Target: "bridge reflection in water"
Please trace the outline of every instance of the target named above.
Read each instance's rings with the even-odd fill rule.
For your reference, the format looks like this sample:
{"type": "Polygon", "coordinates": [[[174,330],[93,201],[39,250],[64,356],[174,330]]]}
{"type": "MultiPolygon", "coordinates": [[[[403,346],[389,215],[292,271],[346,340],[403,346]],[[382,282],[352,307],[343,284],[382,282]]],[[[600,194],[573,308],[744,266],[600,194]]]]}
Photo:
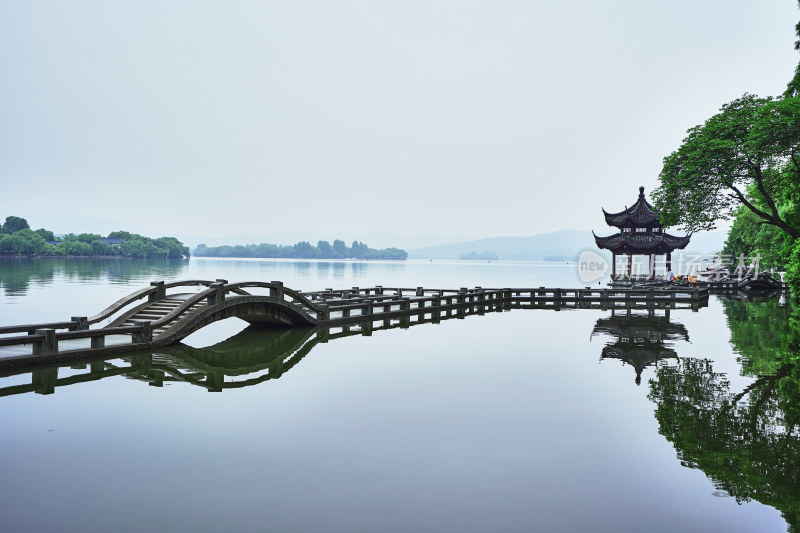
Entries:
{"type": "Polygon", "coordinates": [[[315,327],[279,329],[257,325],[250,325],[238,334],[217,344],[204,348],[194,348],[184,344],[178,344],[132,353],[123,357],[98,359],[79,364],[40,366],[23,369],[11,368],[0,372],[0,378],[30,374],[30,383],[0,387],[0,397],[26,393],[51,394],[59,387],[94,381],[115,376],[120,376],[145,382],[156,388],[174,382],[183,382],[215,392],[257,385],[271,379],[277,379],[294,367],[318,344],[345,337],[356,336],[369,336],[378,331],[465,318],[469,316],[503,311],[511,308],[511,304],[498,302],[464,308],[445,315],[432,317],[426,313],[379,321],[368,321],[340,327],[315,327]],[[59,377],[60,373],[68,372],[69,376],[59,377]]]}
{"type": "MultiPolygon", "coordinates": [[[[10,369],[0,373],[0,378],[31,373],[30,383],[0,387],[0,396],[28,393],[52,394],[56,388],[116,376],[147,382],[150,386],[161,387],[165,384],[180,382],[204,388],[211,392],[247,387],[280,377],[294,367],[318,344],[349,336],[370,336],[374,332],[454,319],[463,319],[468,316],[528,307],[499,302],[462,309],[446,315],[434,316],[424,313],[376,322],[368,321],[341,327],[315,327],[278,329],[257,325],[249,326],[235,336],[207,348],[194,348],[184,344],[171,345],[115,358],[98,359],[84,363],[67,365],[38,366],[27,369],[10,369]],[[71,375],[59,377],[60,370],[71,375]]],[[[634,368],[636,384],[640,384],[643,370],[663,360],[678,358],[671,342],[678,340],[689,341],[686,327],[670,320],[670,309],[639,311],[630,308],[621,310],[612,308],[608,317],[597,320],[590,337],[606,336],[612,339],[602,350],[600,360],[617,359],[634,368]]]]}

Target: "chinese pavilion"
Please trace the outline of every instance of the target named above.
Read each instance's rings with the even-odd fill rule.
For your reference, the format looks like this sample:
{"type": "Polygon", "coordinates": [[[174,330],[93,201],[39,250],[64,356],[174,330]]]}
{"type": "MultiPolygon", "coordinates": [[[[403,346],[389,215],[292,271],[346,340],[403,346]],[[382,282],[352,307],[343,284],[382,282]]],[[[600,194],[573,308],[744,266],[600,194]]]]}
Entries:
{"type": "Polygon", "coordinates": [[[662,226],[658,219],[658,212],[645,199],[643,186],[640,186],[638,200],[630,207],[618,213],[608,213],[603,209],[605,220],[608,225],[619,228],[619,233],[606,237],[600,237],[593,234],[598,247],[612,251],[612,280],[617,279],[616,260],[618,255],[627,255],[627,279],[632,279],[632,256],[637,255],[645,255],[649,257],[648,279],[653,279],[655,268],[655,255],[665,255],[667,271],[671,270],[671,252],[676,249],[683,249],[689,244],[690,234],[683,237],[671,235],[663,231],[662,226]]]}

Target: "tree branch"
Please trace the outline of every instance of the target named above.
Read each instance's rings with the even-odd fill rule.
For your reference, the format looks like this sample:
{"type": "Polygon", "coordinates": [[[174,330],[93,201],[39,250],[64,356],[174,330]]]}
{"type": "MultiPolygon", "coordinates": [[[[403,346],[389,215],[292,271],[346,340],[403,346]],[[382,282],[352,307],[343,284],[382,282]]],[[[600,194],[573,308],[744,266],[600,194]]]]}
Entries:
{"type": "MultiPolygon", "coordinates": [[[[736,200],[737,199],[744,205],[754,213],[767,221],[766,222],[782,229],[794,238],[800,237],[798,230],[786,223],[777,213],[776,207],[774,210],[776,214],[771,215],[764,211],[758,208],[748,200],[742,192],[734,185],[729,183],[728,186],[734,191],[736,200]]],[[[772,206],[774,207],[774,203],[770,197],[768,201],[772,202],[772,206]]],[[[762,185],[759,190],[764,186],[762,185]]]]}
{"type": "Polygon", "coordinates": [[[795,151],[793,149],[790,153],[790,157],[794,165],[798,171],[799,173],[800,171],[800,163],[798,163],[798,162],[795,155],[795,151]]]}
{"type": "Polygon", "coordinates": [[[760,167],[753,164],[756,177],[756,184],[758,189],[761,193],[768,205],[771,211],[774,218],[781,219],[776,205],[772,197],[767,191],[765,186],[763,182],[763,175],[760,167]]]}

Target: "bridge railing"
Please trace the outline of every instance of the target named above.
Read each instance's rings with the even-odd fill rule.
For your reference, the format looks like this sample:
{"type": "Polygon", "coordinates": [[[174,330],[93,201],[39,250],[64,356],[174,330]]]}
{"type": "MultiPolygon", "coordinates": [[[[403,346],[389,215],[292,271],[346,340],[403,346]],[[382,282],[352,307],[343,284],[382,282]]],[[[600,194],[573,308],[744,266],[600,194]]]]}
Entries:
{"type": "Polygon", "coordinates": [[[231,291],[242,290],[246,288],[265,288],[269,289],[271,297],[292,305],[301,310],[311,317],[321,320],[326,310],[322,307],[310,299],[303,293],[284,286],[282,282],[278,281],[272,281],[270,282],[238,282],[225,285],[226,290],[231,291]]]}
{"type": "MultiPolygon", "coordinates": [[[[32,345],[32,355],[53,356],[63,352],[59,348],[59,341],[82,339],[90,339],[90,349],[106,348],[105,340],[107,336],[116,335],[131,335],[131,342],[118,345],[120,346],[149,343],[152,339],[152,330],[148,322],[140,322],[135,325],[96,329],[92,330],[82,330],[59,332],[51,328],[39,328],[32,334],[22,336],[0,337],[0,346],[32,345]]],[[[86,349],[85,347],[73,349],[81,351],[86,349]]]]}
{"type": "Polygon", "coordinates": [[[210,304],[222,303],[227,293],[232,293],[244,296],[251,295],[243,289],[250,288],[265,288],[270,290],[270,297],[289,305],[311,317],[318,320],[323,320],[327,310],[314,303],[298,291],[284,287],[282,282],[245,282],[227,283],[224,279],[210,283],[208,289],[191,296],[160,319],[151,322],[153,328],[161,328],[171,323],[182,316],[190,309],[197,304],[204,301],[210,304]],[[291,298],[291,301],[287,301],[287,297],[291,298]]]}
{"type": "MultiPolygon", "coordinates": [[[[25,332],[31,335],[38,329],[49,329],[74,331],[87,329],[92,325],[114,315],[130,305],[146,297],[153,301],[166,297],[166,289],[184,286],[208,286],[225,280],[183,280],[169,283],[158,281],[151,282],[150,286],[136,291],[118,300],[100,312],[90,317],[82,316],[74,316],[68,321],[39,323],[5,326],[0,326],[0,335],[25,332]]],[[[240,294],[246,294],[243,290],[240,294]]]]}
{"type": "Polygon", "coordinates": [[[214,283],[225,280],[218,280],[214,281],[206,280],[183,280],[169,283],[158,281],[151,282],[151,286],[134,292],[120,299],[95,315],[88,318],[88,325],[94,324],[117,313],[126,307],[146,297],[151,301],[156,301],[166,297],[166,289],[184,286],[209,286],[214,283]]]}
{"type": "Polygon", "coordinates": [[[169,324],[182,316],[196,304],[204,301],[212,305],[225,300],[225,295],[229,293],[245,296],[253,296],[244,289],[265,288],[269,290],[269,297],[320,323],[329,323],[349,318],[373,317],[377,320],[412,313],[432,313],[467,306],[503,303],[547,305],[554,304],[558,307],[564,304],[620,303],[637,305],[659,301],[669,305],[686,302],[694,303],[708,298],[709,290],[705,288],[683,287],[628,289],[596,288],[568,289],[539,287],[535,288],[514,288],[434,289],[395,287],[379,287],[338,291],[328,290],[303,293],[283,286],[281,282],[246,282],[228,283],[224,280],[188,280],[171,283],[153,282],[151,286],[132,293],[93,317],[73,317],[70,321],[0,327],[0,346],[32,344],[34,354],[45,355],[59,353],[58,342],[62,340],[91,339],[91,348],[104,348],[107,335],[131,335],[129,345],[145,344],[153,342],[153,330],[169,324]],[[166,289],[182,286],[207,286],[207,289],[189,297],[163,317],[155,321],[137,321],[135,325],[89,329],[89,324],[108,316],[145,297],[157,302],[166,296],[166,289]],[[28,334],[19,336],[1,336],[23,332],[28,334]],[[63,328],[70,331],[55,331],[63,328]]]}

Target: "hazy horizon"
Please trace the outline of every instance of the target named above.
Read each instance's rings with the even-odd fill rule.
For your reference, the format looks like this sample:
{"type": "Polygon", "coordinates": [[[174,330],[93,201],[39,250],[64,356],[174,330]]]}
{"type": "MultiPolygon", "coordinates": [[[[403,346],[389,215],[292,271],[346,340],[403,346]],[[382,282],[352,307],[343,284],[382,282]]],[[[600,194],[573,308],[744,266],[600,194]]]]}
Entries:
{"type": "Polygon", "coordinates": [[[664,157],[678,147],[687,129],[706,120],[723,104],[747,92],[766,96],[782,93],[795,68],[794,27],[799,14],[795,2],[621,2],[584,0],[576,2],[407,2],[400,4],[365,2],[141,2],[126,4],[91,1],[0,2],[0,114],[4,121],[0,133],[0,217],[19,215],[32,221],[75,216],[123,222],[124,229],[151,228],[156,233],[222,237],[246,233],[355,234],[379,232],[458,239],[533,235],[568,228],[605,230],[600,208],[617,211],[634,202],[640,185],[652,192],[664,157]]]}

